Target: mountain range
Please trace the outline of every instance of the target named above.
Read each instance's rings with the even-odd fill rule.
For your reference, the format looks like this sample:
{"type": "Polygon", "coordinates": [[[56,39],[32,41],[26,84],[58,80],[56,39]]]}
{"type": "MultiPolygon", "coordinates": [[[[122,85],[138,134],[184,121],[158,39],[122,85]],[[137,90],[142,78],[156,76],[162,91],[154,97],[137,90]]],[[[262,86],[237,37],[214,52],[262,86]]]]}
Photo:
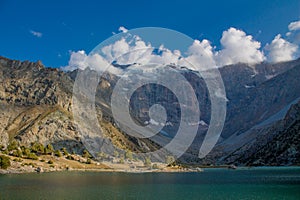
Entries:
{"type": "MultiPolygon", "coordinates": [[[[172,68],[184,76],[191,85],[197,99],[191,99],[192,102],[199,102],[201,116],[197,124],[198,132],[192,144],[179,161],[188,164],[211,165],[219,165],[232,164],[244,166],[289,165],[300,165],[300,131],[299,127],[300,109],[300,85],[299,81],[300,69],[300,59],[292,61],[277,63],[263,63],[252,65],[241,63],[220,67],[219,70],[223,80],[226,92],[227,110],[224,127],[218,142],[210,153],[202,159],[198,158],[198,153],[208,128],[211,117],[211,103],[207,86],[203,78],[195,71],[182,67],[168,65],[163,68],[172,68]]],[[[25,146],[37,141],[44,144],[52,144],[55,149],[65,147],[71,152],[82,153],[85,148],[79,129],[72,112],[72,104],[73,86],[79,70],[65,72],[59,69],[47,68],[40,62],[18,61],[0,57],[0,144],[6,146],[13,140],[17,140],[25,146]]],[[[155,122],[150,121],[149,110],[151,106],[158,103],[166,109],[168,125],[166,123],[160,133],[150,139],[134,137],[123,132],[119,124],[115,122],[110,103],[113,90],[120,77],[110,73],[105,73],[100,79],[97,89],[95,101],[98,120],[105,138],[101,151],[106,148],[105,143],[112,142],[119,152],[130,150],[137,153],[155,150],[168,143],[173,139],[180,125],[180,105],[176,96],[168,88],[151,84],[145,85],[134,92],[130,100],[130,114],[135,123],[143,125],[155,122]]],[[[136,75],[134,81],[139,81],[146,76],[151,76],[151,74],[141,74],[142,78],[136,75]]],[[[172,80],[172,76],[167,78],[172,80]]]]}

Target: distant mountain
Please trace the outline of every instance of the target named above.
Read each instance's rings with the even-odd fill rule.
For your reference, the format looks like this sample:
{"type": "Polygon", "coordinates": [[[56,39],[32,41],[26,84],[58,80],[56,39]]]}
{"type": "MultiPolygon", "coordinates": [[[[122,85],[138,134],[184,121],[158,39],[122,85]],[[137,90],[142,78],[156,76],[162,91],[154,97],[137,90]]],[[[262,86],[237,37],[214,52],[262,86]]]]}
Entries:
{"type": "MultiPolygon", "coordinates": [[[[196,158],[210,121],[211,104],[207,87],[204,80],[194,71],[174,66],[165,66],[165,68],[171,67],[179,72],[188,80],[196,94],[196,99],[189,99],[193,102],[199,102],[201,113],[198,125],[198,134],[188,151],[179,159],[183,162],[197,164],[275,165],[294,165],[299,164],[299,123],[300,85],[299,81],[300,69],[300,60],[272,64],[264,63],[250,66],[242,63],[219,68],[225,85],[227,102],[227,114],[224,128],[218,143],[210,154],[203,159],[196,158]]],[[[36,141],[46,144],[51,142],[55,148],[67,147],[71,151],[81,152],[84,148],[77,124],[73,121],[72,110],[72,94],[74,81],[78,71],[68,72],[63,72],[57,69],[46,68],[40,63],[22,62],[0,57],[0,106],[1,111],[0,120],[0,143],[6,145],[14,138],[25,144],[36,141]]],[[[107,140],[112,141],[118,149],[129,149],[135,152],[144,152],[157,149],[171,141],[178,129],[180,121],[180,106],[176,97],[168,88],[151,84],[139,88],[130,99],[130,109],[131,115],[135,122],[141,125],[149,123],[149,108],[154,104],[158,103],[164,106],[167,112],[168,125],[165,125],[160,134],[149,139],[138,139],[121,132],[118,126],[113,119],[110,106],[111,95],[115,85],[120,77],[106,72],[101,78],[96,95],[96,103],[98,118],[107,140]]],[[[140,81],[146,76],[151,77],[151,74],[141,74],[134,76],[134,81],[140,81]]],[[[171,81],[173,77],[168,77],[171,81]]]]}

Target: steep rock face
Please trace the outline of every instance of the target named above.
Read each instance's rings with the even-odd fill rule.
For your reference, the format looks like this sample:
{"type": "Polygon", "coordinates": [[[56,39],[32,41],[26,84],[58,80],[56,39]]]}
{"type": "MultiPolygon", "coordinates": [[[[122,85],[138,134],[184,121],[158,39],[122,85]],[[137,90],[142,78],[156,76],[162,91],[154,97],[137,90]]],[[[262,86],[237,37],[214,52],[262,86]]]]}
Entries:
{"type": "Polygon", "coordinates": [[[77,148],[73,148],[79,150],[83,149],[76,126],[72,121],[71,109],[72,87],[72,80],[62,72],[56,69],[45,68],[40,61],[34,63],[26,61],[22,62],[8,59],[0,57],[0,72],[1,76],[0,83],[0,94],[1,114],[0,118],[1,124],[1,144],[6,145],[13,139],[17,139],[26,145],[37,141],[46,144],[51,143],[59,148],[64,145],[72,149],[74,144],[77,148]],[[67,145],[60,141],[69,141],[67,145]]]}
{"type": "Polygon", "coordinates": [[[280,110],[294,100],[299,97],[300,85],[297,80],[297,77],[300,72],[300,60],[275,64],[261,64],[253,66],[248,66],[244,64],[239,64],[232,66],[226,66],[220,69],[226,90],[227,99],[229,100],[227,110],[226,123],[222,135],[223,138],[227,138],[236,133],[242,133],[269,117],[280,110]]]}
{"type": "MultiPolygon", "coordinates": [[[[198,152],[208,127],[210,119],[210,108],[211,104],[209,94],[204,80],[198,76],[197,72],[182,68],[177,68],[173,66],[168,66],[173,68],[183,75],[189,82],[193,88],[197,98],[201,112],[201,116],[199,120],[199,125],[198,134],[190,148],[181,159],[186,162],[196,162],[206,164],[211,164],[218,163],[223,164],[234,162],[231,160],[222,159],[246,143],[251,143],[254,138],[259,135],[265,135],[265,137],[273,137],[267,128],[253,129],[252,128],[268,119],[286,107],[299,97],[300,85],[298,81],[298,77],[300,73],[300,60],[273,64],[264,63],[252,66],[245,64],[239,64],[227,66],[220,68],[226,91],[227,103],[227,112],[225,124],[218,144],[224,141],[224,145],[217,145],[211,153],[205,159],[201,160],[197,159],[198,152]],[[231,140],[237,140],[232,143],[231,140]]],[[[176,97],[166,88],[155,85],[148,85],[138,89],[130,100],[130,106],[131,115],[138,123],[142,125],[149,121],[149,108],[155,103],[163,105],[166,110],[169,124],[164,127],[162,137],[167,137],[168,143],[177,132],[180,121],[180,106],[176,97]]],[[[99,94],[106,106],[110,107],[110,95],[119,77],[107,76],[101,81],[102,89],[99,94]]],[[[146,77],[140,77],[140,79],[152,77],[148,73],[146,77]]],[[[171,81],[174,77],[166,77],[171,81]]],[[[135,81],[140,81],[135,76],[135,81]]],[[[185,95],[184,90],[181,95],[185,95]]],[[[175,85],[179,83],[174,82],[175,85]]]]}
{"type": "Polygon", "coordinates": [[[1,57],[0,58],[1,75],[0,82],[1,82],[0,89],[0,97],[1,103],[6,103],[12,105],[24,106],[37,105],[59,105],[66,110],[70,110],[70,102],[71,98],[72,84],[71,79],[62,72],[56,69],[45,68],[40,61],[33,63],[28,61],[20,62],[22,61],[11,60],[1,57]]]}
{"type": "Polygon", "coordinates": [[[300,101],[296,102],[298,103],[292,105],[288,111],[283,119],[274,122],[254,129],[257,134],[253,135],[252,139],[244,144],[240,141],[241,146],[237,148],[224,157],[218,162],[223,163],[241,165],[257,166],[268,165],[274,166],[279,165],[299,165],[300,163],[300,101]]]}
{"type": "MultiPolygon", "coordinates": [[[[56,150],[66,146],[69,152],[75,152],[80,153],[86,148],[82,141],[82,135],[78,129],[78,125],[74,122],[72,110],[73,86],[76,76],[76,72],[68,74],[57,69],[45,68],[40,61],[35,63],[27,61],[23,62],[0,57],[0,144],[5,146],[10,143],[13,139],[19,140],[22,144],[27,145],[33,142],[39,142],[45,144],[51,143],[56,150]]],[[[156,146],[146,141],[134,140],[128,136],[122,133],[112,125],[112,122],[107,114],[106,120],[102,120],[102,111],[97,108],[97,116],[103,132],[106,137],[105,139],[115,144],[118,149],[131,149],[140,152],[145,148],[150,149],[156,148],[156,146]]],[[[97,134],[90,130],[90,134],[97,134]]],[[[101,84],[99,90],[105,85],[101,84]]]]}

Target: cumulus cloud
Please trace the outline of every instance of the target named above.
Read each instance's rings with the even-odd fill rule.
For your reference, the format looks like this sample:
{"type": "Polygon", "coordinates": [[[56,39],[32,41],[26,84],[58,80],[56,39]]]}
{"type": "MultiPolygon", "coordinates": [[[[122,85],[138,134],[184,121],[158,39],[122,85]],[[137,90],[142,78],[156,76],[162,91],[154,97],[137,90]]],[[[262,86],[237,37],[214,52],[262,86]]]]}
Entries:
{"type": "Polygon", "coordinates": [[[105,59],[110,63],[115,62],[121,65],[125,65],[137,63],[142,64],[157,63],[162,64],[177,63],[178,59],[180,55],[180,51],[176,50],[172,52],[172,51],[162,46],[157,49],[150,44],[145,42],[138,36],[131,36],[133,37],[124,38],[124,37],[114,43],[109,45],[102,48],[102,54],[105,59]],[[153,52],[156,50],[160,52],[159,55],[153,52]]]}
{"type": "MultiPolygon", "coordinates": [[[[205,40],[199,41],[200,40],[195,40],[191,46],[189,48],[187,52],[187,57],[185,58],[188,62],[189,68],[196,70],[211,68],[216,66],[214,59],[213,47],[211,45],[209,41],[204,39],[205,40]]],[[[184,65],[187,63],[183,63],[179,62],[180,65],[184,65]]]]}
{"type": "Polygon", "coordinates": [[[261,46],[260,42],[253,40],[253,37],[251,35],[247,35],[244,31],[233,28],[231,28],[226,31],[223,32],[222,36],[221,41],[220,41],[223,48],[223,49],[218,52],[216,52],[216,56],[217,63],[219,66],[237,63],[240,62],[252,64],[257,63],[264,61],[265,58],[263,53],[259,50],[261,46]]]}
{"type": "Polygon", "coordinates": [[[264,61],[275,62],[286,61],[294,59],[298,55],[297,36],[300,42],[300,21],[295,21],[288,25],[289,31],[285,40],[280,34],[276,36],[271,43],[266,45],[264,49],[266,57],[261,49],[261,43],[253,39],[252,35],[247,35],[244,31],[234,28],[230,28],[222,33],[222,37],[220,41],[222,48],[219,50],[212,46],[211,42],[205,39],[201,41],[196,39],[187,50],[183,54],[178,50],[170,50],[162,45],[156,49],[151,44],[144,41],[138,35],[131,35],[125,27],[121,26],[118,31],[128,34],[108,45],[103,47],[96,53],[92,55],[88,55],[83,51],[71,52],[68,66],[62,68],[65,70],[84,69],[87,67],[97,70],[104,71],[109,71],[117,74],[121,73],[121,69],[113,66],[114,64],[123,65],[129,65],[138,64],[142,65],[155,63],[160,64],[172,64],[180,66],[184,66],[194,70],[199,70],[214,67],[220,67],[231,64],[241,63],[256,64],[264,61]]]}
{"type": "Polygon", "coordinates": [[[166,48],[162,45],[157,49],[150,44],[145,42],[138,36],[133,36],[129,37],[123,37],[113,43],[103,47],[99,52],[92,55],[88,55],[82,50],[75,52],[71,52],[69,62],[67,66],[61,68],[66,71],[71,71],[77,69],[84,69],[88,67],[99,71],[103,71],[107,70],[112,72],[119,73],[121,72],[120,69],[113,66],[113,63],[120,65],[137,64],[145,65],[148,64],[177,64],[181,55],[181,51],[177,50],[172,51],[166,48]]]}
{"type": "Polygon", "coordinates": [[[126,33],[128,32],[128,28],[127,30],[124,26],[120,26],[118,30],[121,32],[126,33]]]}
{"type": "Polygon", "coordinates": [[[270,62],[275,62],[288,61],[294,59],[294,55],[297,51],[298,48],[297,45],[293,44],[282,38],[280,34],[278,34],[273,40],[271,43],[272,44],[267,44],[265,48],[269,53],[267,56],[267,60],[270,62]]]}
{"type": "Polygon", "coordinates": [[[41,38],[43,34],[41,32],[37,32],[37,31],[30,30],[29,32],[34,36],[40,38],[41,38]]]}
{"type": "Polygon", "coordinates": [[[290,23],[288,26],[289,32],[285,33],[286,38],[285,39],[279,34],[275,37],[271,43],[266,45],[265,48],[268,54],[267,55],[267,61],[271,62],[275,62],[288,61],[297,58],[300,54],[298,46],[300,43],[300,19],[299,21],[295,21],[290,23]]]}
{"type": "Polygon", "coordinates": [[[300,30],[300,21],[294,21],[296,22],[292,22],[288,25],[288,29],[291,31],[300,30]]]}
{"type": "Polygon", "coordinates": [[[120,69],[118,69],[113,66],[108,62],[101,56],[99,54],[87,55],[84,50],[79,50],[81,51],[73,52],[73,50],[70,54],[70,59],[68,65],[68,66],[61,68],[65,71],[72,71],[76,69],[80,69],[82,70],[88,67],[91,69],[93,69],[99,71],[108,71],[115,74],[119,74],[120,73],[120,69]]]}
{"type": "MultiPolygon", "coordinates": [[[[214,49],[209,41],[205,39],[201,41],[195,40],[183,56],[179,50],[174,50],[172,51],[162,45],[157,49],[150,44],[145,42],[138,36],[129,34],[125,37],[123,37],[113,43],[103,47],[97,54],[92,55],[88,55],[83,51],[72,52],[68,66],[63,68],[65,70],[84,69],[88,66],[97,70],[107,70],[102,67],[107,66],[111,63],[116,63],[120,65],[126,65],[139,64],[143,65],[156,63],[157,64],[172,64],[187,67],[194,70],[206,69],[218,66],[240,62],[254,63],[263,61],[264,55],[258,50],[260,47],[260,43],[252,40],[252,36],[247,36],[244,32],[233,28],[223,33],[223,36],[221,42],[224,47],[225,48],[215,53],[214,49]],[[245,49],[241,53],[241,49],[245,49]],[[217,59],[219,63],[215,63],[217,59]]],[[[113,65],[110,69],[117,70],[113,65]]]]}
{"type": "Polygon", "coordinates": [[[299,45],[300,43],[300,19],[299,21],[291,22],[288,27],[289,28],[289,32],[286,33],[287,39],[292,43],[299,45]]]}

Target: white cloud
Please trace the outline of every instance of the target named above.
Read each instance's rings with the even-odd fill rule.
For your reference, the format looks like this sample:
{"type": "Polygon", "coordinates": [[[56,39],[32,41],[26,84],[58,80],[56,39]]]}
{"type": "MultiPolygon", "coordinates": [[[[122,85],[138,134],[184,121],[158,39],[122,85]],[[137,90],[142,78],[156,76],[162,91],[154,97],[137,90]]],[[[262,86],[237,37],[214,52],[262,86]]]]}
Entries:
{"type": "MultiPolygon", "coordinates": [[[[213,47],[211,45],[210,41],[204,39],[203,41],[195,40],[193,43],[188,49],[183,56],[179,50],[172,51],[166,48],[162,45],[156,50],[160,53],[154,53],[155,48],[149,43],[144,42],[139,36],[135,36],[129,35],[120,39],[109,45],[103,47],[98,54],[94,54],[93,56],[87,56],[84,51],[72,52],[68,66],[63,68],[65,70],[84,69],[88,66],[98,70],[106,70],[101,67],[103,65],[107,66],[111,63],[115,62],[121,65],[125,65],[137,63],[142,65],[155,63],[160,64],[173,64],[187,67],[194,70],[207,69],[207,68],[216,67],[215,58],[219,58],[219,66],[221,66],[238,62],[261,62],[264,58],[262,53],[258,49],[261,45],[257,42],[252,40],[252,36],[246,36],[244,32],[232,28],[225,32],[224,33],[221,42],[225,48],[219,52],[215,52],[213,47]],[[241,53],[239,48],[245,49],[246,51],[241,53]],[[235,44],[235,39],[238,39],[239,44],[235,44]]],[[[117,68],[113,67],[115,72],[117,68]]]]}
{"type": "Polygon", "coordinates": [[[121,71],[113,66],[102,57],[99,54],[87,55],[84,50],[80,50],[80,51],[70,53],[70,59],[68,65],[69,66],[62,67],[62,70],[67,71],[72,71],[76,69],[80,69],[82,70],[88,67],[95,70],[100,71],[108,71],[115,74],[119,74],[120,72],[121,71]]]}
{"type": "Polygon", "coordinates": [[[300,20],[298,21],[292,22],[288,25],[288,29],[291,31],[300,30],[300,20]]]}
{"type": "Polygon", "coordinates": [[[188,67],[195,70],[205,69],[217,66],[214,60],[214,56],[213,49],[209,41],[208,40],[204,40],[200,41],[199,40],[195,40],[191,46],[189,48],[187,53],[187,57],[185,59],[191,64],[183,63],[179,62],[180,65],[189,65],[188,67]]]}
{"type": "Polygon", "coordinates": [[[110,45],[103,47],[102,51],[106,57],[106,61],[107,60],[111,62],[116,58],[117,58],[126,53],[129,51],[129,45],[125,40],[125,38],[123,38],[110,45]]]}
{"type": "Polygon", "coordinates": [[[260,42],[253,40],[253,37],[250,35],[246,35],[245,31],[234,29],[236,28],[231,28],[226,31],[224,31],[221,40],[221,42],[223,49],[216,53],[216,57],[217,63],[220,66],[231,64],[234,64],[240,62],[252,64],[258,63],[264,61],[265,58],[263,53],[259,50],[261,46],[260,42]]]}
{"type": "Polygon", "coordinates": [[[291,22],[288,27],[289,28],[289,32],[286,33],[287,39],[292,43],[299,45],[300,43],[300,19],[299,21],[291,22]]]}
{"type": "Polygon", "coordinates": [[[267,60],[270,62],[275,62],[288,61],[294,59],[294,55],[297,51],[298,48],[297,45],[293,44],[282,38],[280,34],[278,34],[273,40],[271,43],[266,45],[265,49],[269,52],[267,56],[267,60]]]}
{"type": "Polygon", "coordinates": [[[30,29],[30,33],[34,36],[38,37],[38,38],[42,37],[43,34],[40,32],[35,31],[31,30],[30,29]]]}
{"type": "Polygon", "coordinates": [[[115,62],[120,65],[125,65],[137,63],[142,65],[155,63],[160,64],[173,64],[190,68],[196,70],[205,69],[213,67],[239,63],[243,63],[254,64],[262,62],[266,60],[270,62],[277,62],[291,60],[296,57],[298,46],[296,45],[298,36],[300,42],[300,21],[289,23],[287,37],[291,42],[282,38],[281,35],[277,35],[271,43],[266,45],[264,49],[267,54],[267,59],[261,49],[261,44],[243,31],[235,28],[230,28],[223,32],[220,42],[223,47],[217,52],[208,40],[195,40],[191,46],[183,54],[178,50],[170,50],[162,45],[156,50],[151,44],[144,41],[138,35],[131,35],[125,27],[121,26],[118,30],[127,34],[123,37],[113,43],[99,49],[99,54],[88,55],[83,51],[71,52],[70,56],[69,65],[62,68],[65,70],[84,69],[87,67],[102,71],[106,70],[120,74],[120,69],[109,64],[115,62]],[[105,68],[111,66],[107,69],[105,68]]]}
{"type": "Polygon", "coordinates": [[[126,38],[122,38],[114,43],[107,46],[103,47],[101,51],[103,56],[107,61],[111,63],[114,61],[121,65],[133,64],[135,63],[142,64],[146,64],[155,63],[164,64],[177,63],[178,59],[180,55],[180,51],[176,50],[172,52],[168,49],[161,46],[159,47],[160,55],[153,53],[154,49],[150,43],[146,44],[140,37],[136,36],[126,38]]]}
{"type": "Polygon", "coordinates": [[[120,26],[118,30],[121,32],[126,33],[128,32],[128,28],[127,30],[124,26],[120,26]]]}

